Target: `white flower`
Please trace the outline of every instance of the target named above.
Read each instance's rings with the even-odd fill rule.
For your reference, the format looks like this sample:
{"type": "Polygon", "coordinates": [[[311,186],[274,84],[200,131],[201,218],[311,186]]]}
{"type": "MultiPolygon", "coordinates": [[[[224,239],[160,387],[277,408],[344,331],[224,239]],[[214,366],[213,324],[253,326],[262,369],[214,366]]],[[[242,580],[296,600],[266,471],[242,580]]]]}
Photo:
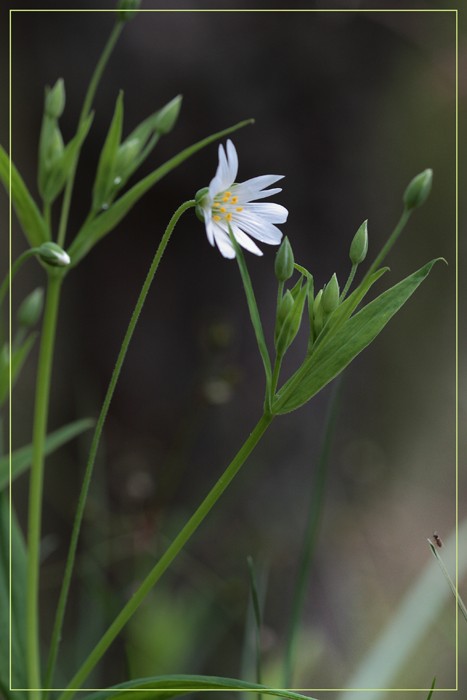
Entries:
{"type": "Polygon", "coordinates": [[[208,241],[212,246],[216,245],[223,256],[227,258],[235,258],[235,251],[229,236],[229,228],[240,246],[257,255],[263,254],[251,237],[268,244],[278,245],[282,238],[282,232],[274,225],[283,223],[287,220],[288,212],[286,208],[276,203],[257,203],[253,201],[279,193],[281,188],[264,189],[282,178],[282,175],[268,175],[256,177],[241,183],[234,182],[238,171],[238,157],[233,143],[228,139],[226,146],[227,155],[222,145],[219,146],[219,162],[217,171],[200,203],[205,224],[208,241]]]}

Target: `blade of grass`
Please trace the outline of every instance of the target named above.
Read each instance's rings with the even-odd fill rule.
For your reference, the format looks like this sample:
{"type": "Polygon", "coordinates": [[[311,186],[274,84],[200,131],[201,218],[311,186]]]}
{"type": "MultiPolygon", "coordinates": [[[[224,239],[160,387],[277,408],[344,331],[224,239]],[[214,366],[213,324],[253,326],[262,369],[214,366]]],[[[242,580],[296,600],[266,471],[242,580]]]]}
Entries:
{"type": "Polygon", "coordinates": [[[451,590],[456,600],[460,610],[465,620],[467,621],[467,609],[463,601],[458,592],[454,583],[451,578],[442,558],[438,550],[430,539],[428,539],[429,544],[431,551],[448,583],[451,590]]]}

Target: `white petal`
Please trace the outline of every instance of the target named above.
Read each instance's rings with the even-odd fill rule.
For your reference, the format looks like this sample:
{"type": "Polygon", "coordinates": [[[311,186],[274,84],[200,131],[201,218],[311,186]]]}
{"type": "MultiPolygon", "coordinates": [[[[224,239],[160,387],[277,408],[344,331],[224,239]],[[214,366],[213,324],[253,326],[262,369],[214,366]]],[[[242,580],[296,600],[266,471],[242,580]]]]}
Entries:
{"type": "Polygon", "coordinates": [[[287,221],[288,211],[284,206],[274,203],[248,203],[245,207],[246,210],[250,211],[257,216],[271,223],[284,223],[287,221]]]}
{"type": "Polygon", "coordinates": [[[227,154],[229,169],[229,174],[230,184],[234,183],[236,179],[238,171],[238,158],[236,150],[232,141],[229,139],[227,142],[227,154]]]}
{"type": "Polygon", "coordinates": [[[209,242],[213,247],[214,245],[214,223],[210,217],[205,217],[205,221],[207,237],[209,242]]]}
{"type": "Polygon", "coordinates": [[[230,177],[231,169],[228,162],[223,146],[219,145],[218,153],[219,161],[215,177],[211,181],[209,187],[209,194],[212,199],[218,194],[226,190],[232,185],[233,181],[230,177]]]}
{"type": "Polygon", "coordinates": [[[240,201],[245,202],[266,197],[281,191],[280,187],[263,193],[264,188],[268,187],[284,177],[281,175],[267,175],[253,178],[241,183],[235,185],[234,190],[240,201]]]}
{"type": "Polygon", "coordinates": [[[245,232],[249,235],[259,240],[268,244],[275,245],[279,244],[283,235],[281,231],[274,225],[246,211],[245,211],[237,215],[234,220],[237,225],[245,232]]]}
{"type": "Polygon", "coordinates": [[[213,223],[213,231],[215,242],[219,250],[224,257],[231,259],[235,257],[235,251],[230,240],[228,233],[221,228],[217,223],[213,223]]]}
{"type": "Polygon", "coordinates": [[[233,225],[232,228],[233,234],[235,238],[239,244],[241,246],[250,252],[260,256],[264,254],[253,241],[236,225],[232,221],[233,225]]]}

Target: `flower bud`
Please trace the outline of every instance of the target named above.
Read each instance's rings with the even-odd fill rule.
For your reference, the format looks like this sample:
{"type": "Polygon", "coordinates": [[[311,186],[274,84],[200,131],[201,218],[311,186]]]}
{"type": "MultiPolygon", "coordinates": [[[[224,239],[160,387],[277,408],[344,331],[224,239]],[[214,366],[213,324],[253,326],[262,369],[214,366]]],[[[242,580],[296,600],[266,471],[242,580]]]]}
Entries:
{"type": "Polygon", "coordinates": [[[137,10],[141,4],[141,0],[119,0],[117,8],[118,7],[119,12],[118,15],[118,20],[121,22],[125,22],[131,20],[135,15],[137,10]]]}
{"type": "Polygon", "coordinates": [[[207,186],[197,191],[195,195],[196,208],[195,211],[197,217],[203,224],[205,220],[204,217],[203,201],[209,190],[207,186]]]}
{"type": "Polygon", "coordinates": [[[156,114],[153,126],[156,132],[160,134],[167,134],[172,130],[177,120],[180,110],[183,96],[179,95],[174,98],[156,114]]]}
{"type": "Polygon", "coordinates": [[[276,352],[278,357],[283,357],[285,353],[295,338],[299,330],[302,318],[304,305],[307,296],[308,284],[303,286],[294,288],[296,291],[295,297],[291,291],[287,290],[279,305],[276,322],[275,342],[276,352]]]}
{"type": "Polygon", "coordinates": [[[353,265],[357,265],[364,261],[368,250],[368,220],[365,220],[356,232],[351,244],[349,254],[350,259],[353,265]]]}
{"type": "Polygon", "coordinates": [[[65,99],[66,101],[64,82],[62,78],[58,79],[53,88],[48,87],[46,88],[45,103],[45,111],[46,115],[53,119],[57,119],[61,117],[65,106],[65,99]]]}
{"type": "Polygon", "coordinates": [[[293,275],[294,269],[294,260],[292,248],[287,237],[285,237],[275,257],[275,274],[277,279],[283,282],[288,280],[293,275]]]}
{"type": "MultiPolygon", "coordinates": [[[[141,143],[139,139],[131,138],[121,144],[117,151],[114,170],[117,176],[124,177],[128,172],[132,173],[134,163],[140,154],[141,148],[141,143]]],[[[119,182],[114,182],[114,184],[119,184],[119,182]]]]}
{"type": "Polygon", "coordinates": [[[19,307],[17,315],[18,324],[26,328],[31,328],[35,326],[39,320],[43,309],[43,301],[44,293],[42,288],[37,288],[25,298],[19,307]]]}
{"type": "Polygon", "coordinates": [[[42,261],[47,264],[56,267],[65,267],[70,264],[71,260],[68,254],[58,245],[52,242],[45,242],[37,250],[37,254],[42,261]]]}
{"type": "Polygon", "coordinates": [[[404,194],[403,199],[406,209],[410,210],[422,205],[426,201],[431,189],[433,172],[430,168],[426,170],[414,177],[407,187],[404,194]]]}
{"type": "Polygon", "coordinates": [[[337,307],[339,303],[339,299],[340,291],[339,286],[335,272],[326,286],[323,291],[322,300],[322,309],[325,314],[329,314],[333,312],[337,307]]]}
{"type": "Polygon", "coordinates": [[[312,310],[313,320],[314,334],[315,338],[319,335],[324,325],[324,314],[322,306],[322,302],[323,290],[320,290],[317,294],[313,302],[312,310]]]}

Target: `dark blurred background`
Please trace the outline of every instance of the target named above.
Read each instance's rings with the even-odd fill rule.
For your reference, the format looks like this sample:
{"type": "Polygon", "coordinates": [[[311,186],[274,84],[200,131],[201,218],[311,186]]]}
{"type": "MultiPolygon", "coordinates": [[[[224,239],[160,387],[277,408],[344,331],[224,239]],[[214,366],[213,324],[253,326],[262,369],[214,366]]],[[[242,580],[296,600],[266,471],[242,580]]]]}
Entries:
{"type": "MultiPolygon", "coordinates": [[[[178,3],[187,12],[143,12],[127,25],[106,72],[95,102],[95,119],[80,161],[68,237],[69,243],[87,214],[96,164],[120,88],[125,94],[124,135],[179,92],[184,98],[177,128],[161,141],[141,171],[143,175],[192,142],[250,116],[257,121],[233,136],[240,158],[239,181],[264,173],[284,173],[283,193],[275,198],[291,211],[285,227],[298,261],[313,272],[318,289],[336,272],[342,287],[349,271],[348,247],[363,219],[369,219],[370,260],[381,247],[400,215],[402,191],[413,176],[429,166],[434,170],[434,186],[427,204],[416,213],[387,262],[391,269],[378,288],[394,283],[434,257],[443,256],[450,265],[439,265],[375,343],[345,371],[321,524],[304,617],[300,659],[293,687],[342,687],[431,556],[425,540],[436,530],[446,538],[455,525],[455,114],[455,15],[451,12],[368,12],[389,4],[356,2],[333,5],[360,12],[328,12],[329,2],[296,4],[322,12],[247,12],[247,4],[239,2],[202,4],[204,9],[236,9],[240,12],[194,12],[198,3],[178,3]]],[[[171,241],[138,326],[108,418],[87,513],[63,652],[63,681],[86,653],[85,637],[94,641],[230,460],[260,415],[264,382],[236,263],[224,260],[207,242],[203,225],[190,213],[182,219],[171,241]]],[[[278,419],[219,504],[91,681],[96,686],[123,681],[127,675],[188,672],[239,675],[249,588],[246,557],[251,554],[266,585],[263,640],[266,682],[280,684],[280,666],[297,564],[330,395],[329,387],[299,412],[278,419]]],[[[210,146],[159,183],[67,278],[61,307],[50,421],[51,429],[82,416],[96,416],[135,301],[158,242],[174,209],[212,179],[217,165],[217,146],[210,146]]],[[[45,85],[65,79],[68,103],[60,124],[67,140],[73,135],[86,86],[114,18],[110,12],[58,12],[13,12],[12,27],[12,109],[13,159],[35,196],[37,146],[45,85]]],[[[88,442],[88,435],[49,459],[45,489],[43,592],[44,640],[49,633],[88,442]]],[[[425,687],[436,674],[439,686],[454,686],[455,633],[453,600],[449,600],[441,619],[396,682],[404,687],[425,687]]],[[[263,258],[247,257],[268,339],[272,337],[276,287],[273,271],[274,249],[268,248],[263,258]]],[[[29,443],[36,357],[32,357],[16,389],[13,404],[13,445],[29,443]]],[[[31,289],[44,283],[42,270],[31,262],[15,283],[14,308],[31,289]]],[[[300,362],[307,340],[301,335],[290,351],[284,377],[300,362]]],[[[22,476],[13,492],[24,524],[27,478],[22,476]]],[[[13,256],[26,245],[13,223],[13,256]]],[[[425,9],[426,4],[398,2],[389,7],[425,9]]],[[[162,10],[162,4],[148,0],[142,7],[162,10]]],[[[94,9],[94,3],[79,1],[79,10],[94,9]]],[[[114,2],[101,0],[98,8],[113,9],[114,2]]],[[[60,10],[63,3],[48,1],[47,8],[60,10]]],[[[35,9],[35,2],[22,2],[21,8],[35,9]]],[[[465,99],[465,83],[461,80],[459,98],[465,99]]]]}

